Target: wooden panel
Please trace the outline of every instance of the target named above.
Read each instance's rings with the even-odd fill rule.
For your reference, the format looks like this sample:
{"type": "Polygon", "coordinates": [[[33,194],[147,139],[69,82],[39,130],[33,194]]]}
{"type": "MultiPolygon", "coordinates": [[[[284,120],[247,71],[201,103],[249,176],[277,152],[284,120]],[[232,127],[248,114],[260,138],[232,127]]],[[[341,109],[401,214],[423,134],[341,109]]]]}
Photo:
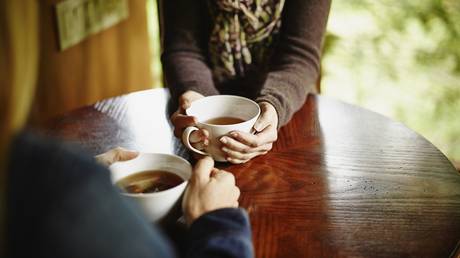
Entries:
{"type": "Polygon", "coordinates": [[[39,122],[57,114],[94,102],[101,99],[134,91],[150,88],[152,83],[150,67],[150,55],[146,11],[146,2],[142,0],[129,0],[129,18],[110,28],[86,39],[79,44],[60,53],[57,37],[57,28],[55,16],[55,5],[59,0],[40,1],[41,53],[36,102],[33,111],[33,120],[39,122]]]}

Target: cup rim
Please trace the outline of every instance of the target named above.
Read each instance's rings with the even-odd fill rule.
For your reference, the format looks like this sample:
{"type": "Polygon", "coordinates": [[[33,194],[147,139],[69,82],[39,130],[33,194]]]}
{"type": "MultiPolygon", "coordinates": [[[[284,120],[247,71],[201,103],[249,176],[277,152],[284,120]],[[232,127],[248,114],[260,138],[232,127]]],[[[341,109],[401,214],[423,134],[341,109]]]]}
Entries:
{"type": "MultiPolygon", "coordinates": [[[[159,196],[164,195],[171,192],[177,188],[189,182],[189,179],[186,180],[181,177],[184,181],[181,183],[171,188],[162,191],[150,193],[127,193],[122,191],[116,184],[116,182],[112,182],[113,186],[119,189],[120,194],[124,195],[122,196],[127,196],[137,198],[146,198],[154,196],[159,196]]],[[[141,154],[168,156],[183,161],[190,166],[191,170],[193,169],[193,168],[189,161],[179,156],[173,154],[161,153],[154,153],[142,152],[144,153],[139,153],[139,158],[141,154]]],[[[116,164],[117,163],[115,163],[110,166],[109,167],[109,171],[112,166],[116,164]]],[[[127,162],[132,161],[132,160],[127,160],[129,161],[121,161],[123,162],[127,162]]],[[[169,171],[167,172],[173,173],[177,175],[176,173],[169,171]]],[[[137,158],[133,159],[133,160],[138,159],[137,158]]],[[[133,173],[137,173],[139,172],[135,172],[133,173]]],[[[111,173],[113,173],[112,170],[111,173]]]]}
{"type": "MultiPolygon", "coordinates": [[[[204,99],[215,98],[224,98],[228,97],[242,99],[253,103],[257,108],[257,113],[249,119],[239,123],[223,125],[219,125],[211,124],[199,121],[198,123],[212,127],[229,127],[242,124],[251,122],[253,119],[257,119],[259,116],[261,112],[260,105],[259,107],[258,103],[251,99],[244,97],[236,95],[214,95],[212,96],[207,96],[203,98],[197,100],[192,103],[192,105],[197,102],[204,101],[204,99]]],[[[185,110],[186,115],[193,116],[187,111],[191,108],[189,106],[189,108],[185,110]]]]}

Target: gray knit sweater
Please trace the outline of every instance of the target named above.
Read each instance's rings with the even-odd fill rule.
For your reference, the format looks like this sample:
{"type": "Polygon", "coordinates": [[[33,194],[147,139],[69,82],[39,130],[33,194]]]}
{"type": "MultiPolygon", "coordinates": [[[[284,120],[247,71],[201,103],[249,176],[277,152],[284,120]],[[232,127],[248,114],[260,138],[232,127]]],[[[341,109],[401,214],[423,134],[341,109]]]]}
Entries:
{"type": "Polygon", "coordinates": [[[274,46],[273,53],[267,64],[241,78],[237,78],[218,84],[213,79],[208,54],[208,45],[210,31],[212,27],[210,14],[205,0],[169,0],[163,2],[163,45],[162,62],[167,84],[171,92],[172,98],[176,100],[184,91],[193,90],[205,95],[226,94],[234,94],[248,97],[257,101],[266,101],[272,104],[277,111],[279,119],[279,126],[286,124],[297,110],[301,107],[309,93],[314,91],[314,85],[319,75],[321,45],[326,26],[331,0],[287,0],[282,14],[282,27],[274,46]]]}

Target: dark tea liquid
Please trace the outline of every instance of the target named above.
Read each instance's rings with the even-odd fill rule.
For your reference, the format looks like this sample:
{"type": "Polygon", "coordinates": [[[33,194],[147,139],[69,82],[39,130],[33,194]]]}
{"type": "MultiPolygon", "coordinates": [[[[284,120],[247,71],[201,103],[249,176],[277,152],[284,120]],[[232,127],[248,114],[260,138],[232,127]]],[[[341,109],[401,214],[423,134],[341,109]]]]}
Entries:
{"type": "Polygon", "coordinates": [[[166,190],[174,187],[180,184],[184,181],[181,177],[173,173],[167,171],[157,170],[151,170],[147,171],[144,171],[130,175],[119,180],[116,184],[118,186],[123,190],[128,193],[132,193],[136,194],[141,193],[152,193],[166,190]]]}
{"type": "Polygon", "coordinates": [[[230,117],[218,117],[216,118],[209,119],[203,122],[207,124],[220,125],[228,125],[241,123],[246,121],[240,118],[230,117]]]}

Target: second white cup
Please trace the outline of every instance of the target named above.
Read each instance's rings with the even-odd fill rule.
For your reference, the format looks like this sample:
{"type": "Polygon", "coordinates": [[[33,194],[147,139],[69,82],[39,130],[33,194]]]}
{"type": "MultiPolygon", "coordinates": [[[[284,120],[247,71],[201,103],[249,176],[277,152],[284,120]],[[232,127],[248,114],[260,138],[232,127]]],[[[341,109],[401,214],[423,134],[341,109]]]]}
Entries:
{"type": "MultiPolygon", "coordinates": [[[[154,170],[166,171],[175,174],[185,181],[174,187],[163,191],[148,193],[144,193],[140,194],[123,192],[122,195],[126,198],[137,202],[147,218],[152,222],[157,222],[163,219],[169,215],[175,207],[180,207],[180,201],[188,183],[188,181],[192,174],[192,167],[188,161],[180,157],[175,155],[156,153],[141,153],[134,159],[126,161],[113,163],[109,168],[111,172],[112,183],[116,184],[119,180],[140,172],[154,170]]],[[[168,219],[177,219],[177,217],[168,219]]]]}

